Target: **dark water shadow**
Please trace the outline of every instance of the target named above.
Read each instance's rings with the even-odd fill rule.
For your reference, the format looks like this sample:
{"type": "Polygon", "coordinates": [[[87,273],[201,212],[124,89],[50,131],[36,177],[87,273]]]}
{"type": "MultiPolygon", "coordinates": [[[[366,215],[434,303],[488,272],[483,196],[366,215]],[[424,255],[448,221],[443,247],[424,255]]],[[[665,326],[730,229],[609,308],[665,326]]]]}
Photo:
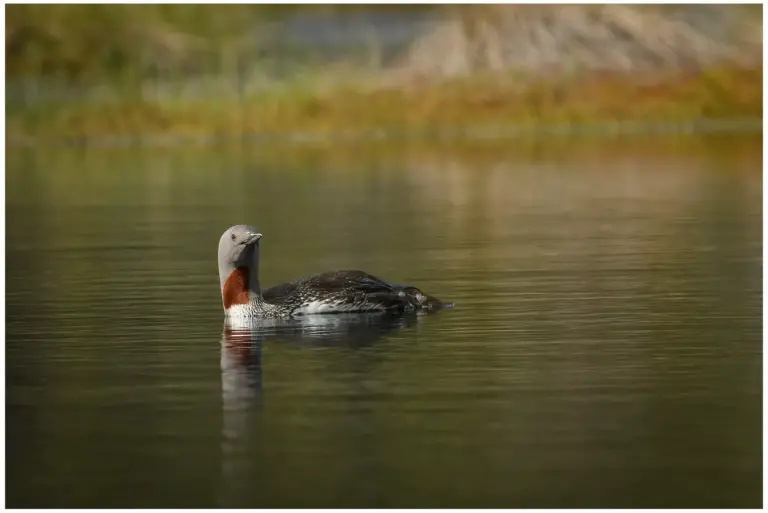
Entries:
{"type": "Polygon", "coordinates": [[[258,439],[265,394],[262,364],[264,344],[284,344],[301,350],[324,347],[334,347],[353,351],[385,342],[387,335],[413,327],[424,320],[425,314],[394,315],[371,314],[341,314],[305,316],[288,320],[274,319],[255,319],[246,325],[224,323],[221,338],[222,408],[221,455],[221,486],[219,498],[219,507],[225,507],[233,501],[237,503],[247,490],[240,489],[241,477],[248,474],[249,462],[242,457],[258,439]]]}
{"type": "Polygon", "coordinates": [[[356,349],[370,346],[383,339],[387,334],[414,326],[427,316],[420,314],[400,315],[364,314],[342,314],[338,315],[318,315],[289,319],[254,319],[246,325],[241,324],[235,325],[225,322],[221,338],[222,391],[224,408],[244,402],[259,403],[263,394],[262,371],[262,346],[268,342],[276,342],[299,348],[335,347],[356,349]]]}
{"type": "Polygon", "coordinates": [[[263,393],[262,372],[262,346],[268,342],[276,342],[299,348],[335,347],[355,349],[370,346],[383,339],[387,334],[414,326],[427,315],[421,314],[400,315],[364,314],[341,314],[337,315],[318,315],[289,319],[254,319],[246,325],[240,324],[235,326],[225,321],[220,342],[221,348],[222,395],[225,411],[231,408],[237,409],[261,402],[263,393]]]}

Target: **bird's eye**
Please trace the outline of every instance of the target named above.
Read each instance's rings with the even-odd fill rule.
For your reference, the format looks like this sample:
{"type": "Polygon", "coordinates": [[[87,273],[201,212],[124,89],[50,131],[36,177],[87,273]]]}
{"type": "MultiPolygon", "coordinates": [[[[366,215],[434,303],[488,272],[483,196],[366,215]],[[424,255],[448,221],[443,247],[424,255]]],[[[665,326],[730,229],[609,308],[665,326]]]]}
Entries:
{"type": "Polygon", "coordinates": [[[231,239],[234,240],[236,239],[236,234],[232,233],[231,235],[231,239]]]}

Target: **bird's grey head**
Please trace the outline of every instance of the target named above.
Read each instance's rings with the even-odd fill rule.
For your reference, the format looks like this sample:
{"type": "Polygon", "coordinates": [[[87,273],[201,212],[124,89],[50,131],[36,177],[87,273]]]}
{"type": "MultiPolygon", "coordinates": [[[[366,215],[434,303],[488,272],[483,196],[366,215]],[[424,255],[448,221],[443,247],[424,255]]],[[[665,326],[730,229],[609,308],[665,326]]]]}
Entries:
{"type": "Polygon", "coordinates": [[[251,280],[258,280],[258,265],[259,241],[263,235],[254,227],[249,225],[242,224],[232,226],[223,233],[220,239],[218,249],[218,260],[221,288],[232,272],[237,268],[246,267],[251,271],[251,280]]]}

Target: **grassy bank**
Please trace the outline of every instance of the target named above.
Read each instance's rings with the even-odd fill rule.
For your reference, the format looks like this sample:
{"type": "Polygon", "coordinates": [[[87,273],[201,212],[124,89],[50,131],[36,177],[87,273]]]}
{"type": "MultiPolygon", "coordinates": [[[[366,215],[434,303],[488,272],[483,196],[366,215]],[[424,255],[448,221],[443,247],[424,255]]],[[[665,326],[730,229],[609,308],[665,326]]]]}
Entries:
{"type": "Polygon", "coordinates": [[[7,136],[43,138],[170,134],[183,135],[298,132],[329,132],[373,129],[418,130],[439,127],[491,124],[540,124],[633,121],[673,122],[702,118],[758,118],[762,116],[762,69],[725,68],[683,73],[587,73],[571,79],[546,79],[499,73],[435,81],[411,79],[391,87],[367,86],[363,82],[319,88],[306,85],[275,88],[250,95],[174,101],[122,100],[107,102],[88,100],[20,109],[7,116],[7,136]]]}
{"type": "Polygon", "coordinates": [[[561,124],[689,121],[702,118],[762,118],[762,10],[757,6],[702,5],[656,6],[459,6],[416,11],[397,7],[382,19],[382,9],[359,18],[348,7],[330,7],[332,16],[322,16],[304,5],[291,9],[250,6],[9,6],[6,21],[7,39],[6,127],[9,138],[37,138],[176,135],[209,137],[247,133],[350,132],[380,129],[397,132],[499,125],[533,128],[561,124]]]}

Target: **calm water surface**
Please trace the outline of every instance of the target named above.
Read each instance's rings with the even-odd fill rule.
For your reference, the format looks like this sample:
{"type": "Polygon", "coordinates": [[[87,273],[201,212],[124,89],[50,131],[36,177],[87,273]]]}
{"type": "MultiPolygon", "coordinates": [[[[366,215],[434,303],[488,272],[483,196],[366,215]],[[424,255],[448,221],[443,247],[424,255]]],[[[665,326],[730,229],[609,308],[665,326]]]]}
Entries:
{"type": "Polygon", "coordinates": [[[600,142],[596,151],[582,151],[581,143],[554,151],[543,145],[526,152],[496,147],[359,151],[238,148],[134,149],[10,149],[7,157],[6,320],[7,496],[10,507],[410,507],[761,507],[761,143],[734,139],[681,144],[600,142]],[[435,315],[384,320],[368,316],[339,316],[232,331],[223,325],[216,264],[216,242],[228,224],[252,222],[263,231],[261,281],[266,285],[335,268],[361,268],[394,282],[415,284],[458,307],[435,315]]]}

